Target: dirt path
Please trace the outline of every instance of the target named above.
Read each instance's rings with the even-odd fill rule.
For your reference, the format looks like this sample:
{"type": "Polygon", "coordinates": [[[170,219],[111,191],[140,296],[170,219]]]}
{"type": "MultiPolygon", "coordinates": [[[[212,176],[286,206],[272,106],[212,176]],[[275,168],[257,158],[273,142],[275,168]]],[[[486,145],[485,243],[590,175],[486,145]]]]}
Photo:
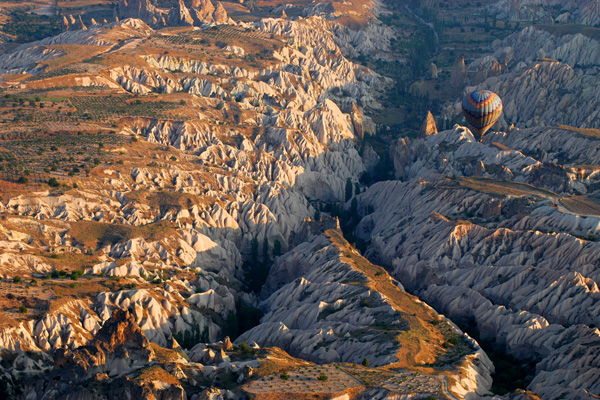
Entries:
{"type": "Polygon", "coordinates": [[[33,13],[38,14],[36,15],[54,16],[55,14],[55,0],[48,0],[48,3],[42,7],[33,11],[33,13]]]}

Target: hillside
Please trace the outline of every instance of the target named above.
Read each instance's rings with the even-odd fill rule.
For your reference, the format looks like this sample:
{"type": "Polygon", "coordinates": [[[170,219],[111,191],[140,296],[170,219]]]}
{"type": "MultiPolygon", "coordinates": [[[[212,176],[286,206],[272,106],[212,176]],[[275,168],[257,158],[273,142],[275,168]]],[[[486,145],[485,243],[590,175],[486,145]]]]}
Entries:
{"type": "Polygon", "coordinates": [[[0,12],[0,398],[59,399],[313,399],[584,399],[600,397],[598,239],[600,235],[600,175],[597,73],[600,66],[596,2],[590,0],[465,2],[275,1],[213,2],[209,0],[80,0],[50,2],[18,1],[0,12]],[[492,90],[503,99],[504,115],[479,142],[461,117],[461,97],[477,87],[492,90]]]}

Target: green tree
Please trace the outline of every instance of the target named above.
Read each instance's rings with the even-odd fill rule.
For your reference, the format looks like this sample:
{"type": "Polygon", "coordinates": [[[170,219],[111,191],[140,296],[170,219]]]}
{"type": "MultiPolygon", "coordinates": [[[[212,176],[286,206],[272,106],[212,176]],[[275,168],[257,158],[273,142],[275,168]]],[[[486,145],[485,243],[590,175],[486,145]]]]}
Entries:
{"type": "Polygon", "coordinates": [[[282,249],[281,242],[277,239],[275,239],[273,249],[273,256],[276,257],[280,256],[282,253],[282,249]]]}
{"type": "Polygon", "coordinates": [[[365,367],[369,367],[370,363],[368,359],[369,358],[365,358],[362,362],[362,365],[365,367]]]}
{"type": "Polygon", "coordinates": [[[358,212],[357,207],[358,209],[357,199],[355,196],[352,200],[351,204],[350,213],[350,217],[353,218],[357,218],[358,216],[358,212]]]}
{"type": "Polygon", "coordinates": [[[231,311],[229,311],[229,312],[226,319],[224,327],[223,326],[224,335],[234,338],[238,337],[239,330],[238,319],[235,312],[231,311]]]}
{"type": "Polygon", "coordinates": [[[60,185],[56,178],[53,177],[48,180],[48,185],[55,188],[60,186],[60,185]]]}
{"type": "Polygon", "coordinates": [[[265,236],[263,243],[263,260],[265,264],[266,264],[268,260],[269,246],[268,238],[265,236]]]}
{"type": "Polygon", "coordinates": [[[205,326],[202,333],[200,342],[207,343],[210,341],[210,338],[208,326],[205,326]]]}
{"type": "Polygon", "coordinates": [[[253,264],[257,264],[258,258],[258,249],[259,243],[257,237],[254,237],[251,242],[251,259],[253,264]]]}
{"type": "Polygon", "coordinates": [[[353,192],[353,187],[352,182],[350,178],[348,178],[346,182],[345,193],[345,201],[351,200],[353,192]]]}
{"type": "Polygon", "coordinates": [[[321,213],[319,209],[316,209],[314,215],[314,220],[316,221],[320,221],[321,217],[321,213]]]}
{"type": "MultiPolygon", "coordinates": [[[[259,324],[263,314],[261,310],[255,307],[245,304],[240,301],[238,301],[236,305],[236,311],[238,332],[245,332],[251,329],[259,324]]],[[[229,336],[234,339],[236,337],[229,336]]]]}

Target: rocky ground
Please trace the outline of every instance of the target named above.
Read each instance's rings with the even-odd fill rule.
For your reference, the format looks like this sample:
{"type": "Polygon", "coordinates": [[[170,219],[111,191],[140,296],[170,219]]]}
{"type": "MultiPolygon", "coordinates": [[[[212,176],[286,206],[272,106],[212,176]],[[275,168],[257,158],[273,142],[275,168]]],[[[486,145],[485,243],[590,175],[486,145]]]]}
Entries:
{"type": "MultiPolygon", "coordinates": [[[[290,6],[178,1],[171,6],[120,0],[113,15],[101,19],[103,3],[93,12],[64,14],[62,32],[0,54],[0,393],[8,398],[49,399],[154,398],[172,399],[315,398],[362,399],[409,398],[536,398],[592,398],[599,395],[597,237],[599,233],[597,91],[598,43],[592,26],[577,32],[571,22],[594,24],[580,15],[584,1],[535,7],[526,2],[495,2],[486,7],[505,23],[528,22],[528,26],[481,46],[465,64],[418,87],[437,84],[440,108],[429,114],[418,137],[383,118],[410,110],[389,96],[405,84],[401,75],[384,74],[390,65],[409,65],[414,54],[402,47],[397,7],[375,2],[297,4],[290,6]],[[477,86],[494,90],[504,99],[505,113],[495,128],[478,143],[466,126],[436,127],[458,119],[457,92],[477,86]],[[499,390],[497,382],[516,371],[520,382],[499,390]]],[[[435,58],[450,52],[422,9],[405,8],[415,32],[432,29],[438,39],[435,58]]]]}

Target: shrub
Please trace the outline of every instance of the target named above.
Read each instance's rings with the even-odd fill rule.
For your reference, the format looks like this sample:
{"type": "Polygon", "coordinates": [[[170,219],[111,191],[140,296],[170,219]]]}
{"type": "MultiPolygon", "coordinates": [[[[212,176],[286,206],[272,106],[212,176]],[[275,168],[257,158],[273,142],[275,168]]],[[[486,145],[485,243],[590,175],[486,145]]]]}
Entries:
{"type": "Polygon", "coordinates": [[[459,342],[460,341],[458,336],[456,336],[453,332],[448,339],[447,341],[451,344],[453,345],[457,345],[459,342]]]}
{"type": "Polygon", "coordinates": [[[286,371],[284,371],[280,376],[281,379],[284,380],[288,380],[290,377],[289,373],[286,371]]]}
{"type": "Polygon", "coordinates": [[[18,276],[16,276],[13,278],[13,282],[16,283],[22,283],[22,279],[18,276]]]}
{"type": "Polygon", "coordinates": [[[54,188],[59,187],[60,185],[56,178],[53,177],[48,180],[48,185],[54,188]]]}
{"type": "Polygon", "coordinates": [[[75,270],[70,274],[70,278],[73,280],[76,280],[83,275],[83,271],[79,270],[75,270]]]}
{"type": "Polygon", "coordinates": [[[369,367],[370,363],[368,359],[369,358],[365,358],[362,362],[362,365],[365,367],[369,367]]]}
{"type": "Polygon", "coordinates": [[[27,313],[27,311],[28,311],[26,307],[22,305],[22,306],[19,307],[19,312],[22,313],[27,313]]]}
{"type": "Polygon", "coordinates": [[[240,342],[239,348],[242,354],[249,355],[257,355],[258,353],[259,352],[255,349],[249,347],[246,342],[242,342],[241,344],[240,342]]]}
{"type": "Polygon", "coordinates": [[[328,380],[328,376],[326,375],[322,372],[321,373],[318,377],[318,381],[319,380],[323,382],[327,381],[328,380]]]}

